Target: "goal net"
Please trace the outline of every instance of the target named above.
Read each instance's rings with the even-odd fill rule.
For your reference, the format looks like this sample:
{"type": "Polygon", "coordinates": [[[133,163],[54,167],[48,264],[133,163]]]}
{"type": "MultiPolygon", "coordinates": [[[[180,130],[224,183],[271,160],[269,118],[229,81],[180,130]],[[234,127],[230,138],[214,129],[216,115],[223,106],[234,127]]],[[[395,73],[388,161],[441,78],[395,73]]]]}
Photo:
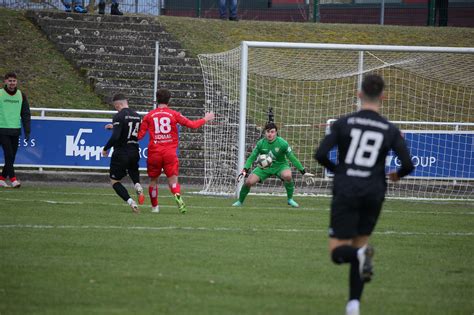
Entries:
{"type": "MultiPolygon", "coordinates": [[[[200,55],[205,87],[205,111],[215,111],[216,122],[205,126],[205,183],[202,193],[234,195],[238,189],[236,178],[250,152],[263,134],[263,127],[268,120],[268,112],[271,107],[280,136],[286,139],[307,171],[316,174],[316,180],[306,184],[296,168],[292,168],[296,187],[295,194],[330,195],[332,177],[314,160],[313,155],[331,122],[341,116],[352,112],[358,108],[357,94],[364,74],[375,73],[382,75],[386,82],[385,98],[380,113],[393,122],[404,132],[416,169],[410,176],[397,183],[389,183],[387,196],[409,198],[474,199],[474,48],[411,47],[407,46],[379,46],[253,42],[243,42],[241,47],[222,53],[200,55]]],[[[285,190],[279,179],[273,178],[252,188],[252,192],[284,194],[285,190]]],[[[386,159],[387,171],[395,169],[400,163],[396,156],[391,155],[386,159]]],[[[334,150],[332,158],[337,159],[334,150]]]]}

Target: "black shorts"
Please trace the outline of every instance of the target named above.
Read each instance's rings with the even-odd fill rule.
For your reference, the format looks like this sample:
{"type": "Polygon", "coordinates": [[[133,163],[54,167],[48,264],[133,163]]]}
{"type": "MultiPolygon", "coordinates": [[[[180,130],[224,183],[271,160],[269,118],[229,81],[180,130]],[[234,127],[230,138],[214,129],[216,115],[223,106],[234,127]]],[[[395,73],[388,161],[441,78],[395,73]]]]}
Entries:
{"type": "Polygon", "coordinates": [[[132,171],[138,172],[139,166],[139,154],[138,150],[118,150],[113,152],[111,159],[109,175],[111,179],[116,180],[120,180],[127,175],[127,171],[132,171]]]}
{"type": "Polygon", "coordinates": [[[356,196],[334,195],[331,205],[329,236],[338,239],[350,239],[362,235],[371,235],[377,222],[382,206],[384,199],[384,193],[376,193],[364,196],[356,196]]]}

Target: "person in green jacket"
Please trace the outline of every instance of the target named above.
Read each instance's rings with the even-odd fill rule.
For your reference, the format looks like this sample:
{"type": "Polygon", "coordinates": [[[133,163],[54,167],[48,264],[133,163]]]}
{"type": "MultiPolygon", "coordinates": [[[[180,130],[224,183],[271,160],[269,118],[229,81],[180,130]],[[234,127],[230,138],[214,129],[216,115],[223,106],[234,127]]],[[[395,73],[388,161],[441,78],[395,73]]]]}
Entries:
{"type": "Polygon", "coordinates": [[[298,203],[293,200],[293,195],[295,186],[288,160],[299,170],[304,177],[314,177],[314,175],[307,172],[293,152],[287,141],[277,134],[277,125],[273,122],[268,122],[265,126],[265,136],[257,142],[256,146],[247,160],[241,173],[239,174],[239,178],[245,178],[249,172],[252,165],[259,155],[264,154],[269,155],[272,159],[272,164],[266,168],[256,167],[246,179],[240,191],[239,200],[232,205],[241,207],[252,186],[259,182],[262,182],[270,176],[276,176],[283,181],[287,194],[287,204],[293,207],[299,207],[298,203]]]}
{"type": "Polygon", "coordinates": [[[13,72],[9,72],[4,77],[4,86],[0,91],[0,146],[2,146],[4,154],[4,166],[0,178],[0,187],[7,187],[6,179],[9,178],[12,188],[19,188],[21,185],[15,175],[14,164],[17,151],[19,144],[19,140],[22,124],[24,129],[25,140],[29,140],[31,124],[31,117],[29,105],[26,95],[17,88],[17,75],[13,72]]]}

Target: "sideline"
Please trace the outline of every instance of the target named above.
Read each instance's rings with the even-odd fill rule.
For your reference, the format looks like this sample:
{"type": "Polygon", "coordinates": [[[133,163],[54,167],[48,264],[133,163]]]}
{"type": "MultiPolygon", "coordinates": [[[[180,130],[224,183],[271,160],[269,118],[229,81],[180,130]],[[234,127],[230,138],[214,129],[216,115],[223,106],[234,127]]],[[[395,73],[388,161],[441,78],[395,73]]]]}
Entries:
{"type": "MultiPolygon", "coordinates": [[[[116,226],[86,225],[82,226],[68,225],[41,225],[19,224],[12,225],[0,225],[0,229],[67,229],[88,230],[92,229],[101,230],[138,230],[153,231],[172,230],[195,231],[205,231],[218,232],[222,231],[227,232],[271,232],[294,233],[327,233],[327,230],[323,229],[278,229],[280,228],[270,229],[248,228],[249,229],[221,227],[190,227],[168,226],[159,227],[147,226],[116,226]]],[[[396,231],[389,230],[374,232],[373,234],[381,235],[422,236],[474,236],[474,232],[418,232],[396,231]]]]}

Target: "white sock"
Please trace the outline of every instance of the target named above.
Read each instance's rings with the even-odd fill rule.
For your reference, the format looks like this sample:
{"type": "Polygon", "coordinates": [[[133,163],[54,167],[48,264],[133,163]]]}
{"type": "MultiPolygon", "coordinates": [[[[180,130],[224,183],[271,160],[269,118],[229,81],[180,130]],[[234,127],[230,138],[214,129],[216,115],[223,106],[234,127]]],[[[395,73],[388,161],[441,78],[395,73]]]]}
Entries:
{"type": "Polygon", "coordinates": [[[346,314],[355,315],[359,315],[359,313],[360,301],[358,300],[353,299],[348,302],[346,306],[346,314]]]}
{"type": "Polygon", "coordinates": [[[130,205],[134,202],[132,198],[129,198],[127,201],[128,204],[130,205]]]}
{"type": "Polygon", "coordinates": [[[136,183],[134,187],[136,191],[143,191],[143,189],[141,185],[139,184],[141,183],[136,183]]]}

